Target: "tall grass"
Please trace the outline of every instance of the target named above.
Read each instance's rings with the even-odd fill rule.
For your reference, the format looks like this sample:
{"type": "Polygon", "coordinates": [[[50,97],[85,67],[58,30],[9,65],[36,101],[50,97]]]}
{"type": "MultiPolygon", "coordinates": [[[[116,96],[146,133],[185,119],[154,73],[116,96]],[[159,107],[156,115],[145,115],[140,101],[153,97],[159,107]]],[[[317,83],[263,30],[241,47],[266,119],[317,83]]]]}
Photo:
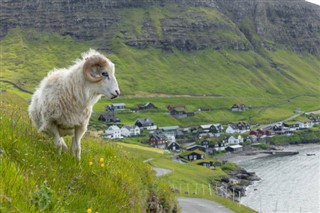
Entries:
{"type": "MultiPolygon", "coordinates": [[[[79,164],[68,152],[58,156],[57,150],[53,147],[51,139],[39,134],[32,128],[26,113],[26,105],[21,98],[19,103],[14,103],[9,99],[16,100],[20,99],[11,94],[1,93],[1,125],[0,130],[1,148],[1,164],[0,168],[1,178],[1,212],[86,212],[89,208],[94,212],[141,212],[148,209],[148,198],[153,195],[157,196],[164,207],[170,212],[175,208],[176,202],[174,195],[170,190],[168,185],[155,177],[151,167],[133,157],[130,153],[121,151],[119,147],[113,143],[90,138],[86,138],[82,143],[83,149],[82,159],[79,164]]],[[[70,137],[66,142],[70,144],[70,137]]]]}

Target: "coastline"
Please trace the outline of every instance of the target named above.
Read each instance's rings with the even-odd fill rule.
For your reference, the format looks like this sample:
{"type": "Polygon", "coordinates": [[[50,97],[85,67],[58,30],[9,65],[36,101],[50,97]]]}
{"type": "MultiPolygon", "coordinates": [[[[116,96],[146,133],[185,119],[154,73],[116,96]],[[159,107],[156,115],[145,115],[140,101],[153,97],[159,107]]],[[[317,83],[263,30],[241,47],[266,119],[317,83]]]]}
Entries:
{"type": "MultiPolygon", "coordinates": [[[[232,162],[238,164],[243,161],[251,160],[259,158],[268,157],[274,157],[274,155],[266,153],[262,153],[258,151],[241,151],[243,152],[231,153],[227,153],[223,156],[219,157],[220,160],[224,160],[232,162]]],[[[320,147],[320,144],[315,143],[312,143],[308,144],[301,144],[293,145],[281,146],[277,146],[277,151],[286,151],[290,152],[295,151],[301,151],[305,149],[309,149],[315,147],[320,147]]]]}
{"type": "Polygon", "coordinates": [[[254,160],[242,161],[239,165],[248,171],[255,172],[260,177],[262,181],[253,182],[253,185],[246,188],[246,195],[241,199],[241,203],[254,209],[265,212],[275,212],[276,208],[280,212],[307,212],[319,212],[320,207],[318,202],[314,202],[314,198],[319,196],[318,186],[319,182],[319,170],[320,144],[302,144],[300,145],[296,145],[281,147],[283,150],[298,151],[298,155],[283,157],[275,157],[271,156],[266,158],[261,158],[258,160],[254,160]]]}
{"type": "Polygon", "coordinates": [[[228,176],[221,179],[220,185],[216,186],[217,193],[221,196],[226,198],[233,199],[238,202],[241,200],[241,197],[246,196],[246,193],[248,186],[254,184],[254,182],[261,180],[261,178],[257,176],[255,172],[250,172],[240,166],[239,166],[240,162],[253,160],[259,158],[272,158],[278,156],[285,156],[281,154],[279,155],[272,153],[272,151],[283,152],[287,155],[293,155],[297,154],[306,149],[319,148],[320,144],[303,144],[297,145],[279,146],[274,150],[259,150],[245,151],[234,153],[227,153],[223,156],[217,158],[224,161],[229,161],[235,163],[240,167],[235,170],[227,172],[228,176]],[[271,153],[262,153],[268,151],[271,153]],[[235,186],[234,183],[238,183],[235,186]]]}

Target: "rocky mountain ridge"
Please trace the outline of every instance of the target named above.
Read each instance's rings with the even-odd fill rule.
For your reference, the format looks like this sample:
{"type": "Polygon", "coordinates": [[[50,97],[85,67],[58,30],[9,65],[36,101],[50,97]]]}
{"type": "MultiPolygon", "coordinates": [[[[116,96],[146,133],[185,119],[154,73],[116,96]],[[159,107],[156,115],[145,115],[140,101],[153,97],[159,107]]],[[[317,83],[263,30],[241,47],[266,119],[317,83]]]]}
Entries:
{"type": "Polygon", "coordinates": [[[256,0],[193,0],[143,0],[139,1],[129,0],[101,0],[97,1],[87,0],[76,1],[72,0],[65,1],[57,0],[30,1],[14,0],[6,0],[0,2],[0,37],[4,37],[9,29],[17,27],[26,28],[32,28],[40,31],[57,32],[62,35],[69,35],[77,40],[84,41],[92,40],[103,49],[112,49],[112,45],[115,39],[120,40],[127,45],[138,48],[154,47],[169,51],[175,48],[184,51],[194,51],[208,48],[219,49],[225,48],[240,51],[265,49],[273,49],[279,46],[302,53],[320,54],[320,7],[301,0],[270,0],[266,1],[256,0]]]}

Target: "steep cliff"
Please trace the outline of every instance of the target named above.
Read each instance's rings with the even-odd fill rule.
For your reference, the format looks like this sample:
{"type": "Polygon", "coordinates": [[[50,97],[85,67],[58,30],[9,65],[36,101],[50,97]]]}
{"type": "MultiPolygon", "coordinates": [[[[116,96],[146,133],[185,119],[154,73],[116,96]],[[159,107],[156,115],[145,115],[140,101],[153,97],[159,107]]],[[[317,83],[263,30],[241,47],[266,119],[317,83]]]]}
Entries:
{"type": "Polygon", "coordinates": [[[248,50],[261,48],[272,49],[279,45],[291,50],[316,54],[320,54],[320,8],[302,0],[287,1],[283,0],[270,0],[266,1],[256,0],[177,0],[173,1],[165,0],[143,0],[139,1],[129,0],[101,0],[97,1],[89,0],[69,0],[65,1],[57,0],[28,1],[18,0],[6,0],[0,2],[0,37],[4,37],[10,28],[18,26],[24,28],[33,28],[40,31],[57,32],[63,35],[69,35],[78,40],[91,40],[103,48],[111,49],[113,39],[120,39],[127,45],[139,48],[154,47],[170,51],[174,48],[185,51],[190,51],[209,48],[218,49],[248,50]]]}

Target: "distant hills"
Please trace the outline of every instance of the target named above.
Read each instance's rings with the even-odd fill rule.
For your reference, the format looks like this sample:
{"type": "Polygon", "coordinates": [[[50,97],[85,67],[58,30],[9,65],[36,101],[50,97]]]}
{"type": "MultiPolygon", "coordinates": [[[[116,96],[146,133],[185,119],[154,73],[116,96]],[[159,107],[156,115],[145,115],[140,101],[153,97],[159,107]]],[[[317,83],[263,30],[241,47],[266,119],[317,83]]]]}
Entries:
{"type": "Polygon", "coordinates": [[[3,79],[12,81],[27,89],[32,89],[47,71],[55,67],[67,66],[84,51],[92,47],[104,52],[116,63],[120,85],[124,94],[158,93],[220,96],[227,95],[265,96],[274,95],[288,96],[298,94],[318,94],[320,90],[320,7],[302,0],[266,0],[205,0],[193,1],[189,0],[159,1],[144,0],[140,1],[127,0],[117,1],[108,0],[92,1],[88,0],[76,1],[27,1],[9,0],[0,2],[0,32],[2,53],[0,65],[4,70],[3,79]]]}

